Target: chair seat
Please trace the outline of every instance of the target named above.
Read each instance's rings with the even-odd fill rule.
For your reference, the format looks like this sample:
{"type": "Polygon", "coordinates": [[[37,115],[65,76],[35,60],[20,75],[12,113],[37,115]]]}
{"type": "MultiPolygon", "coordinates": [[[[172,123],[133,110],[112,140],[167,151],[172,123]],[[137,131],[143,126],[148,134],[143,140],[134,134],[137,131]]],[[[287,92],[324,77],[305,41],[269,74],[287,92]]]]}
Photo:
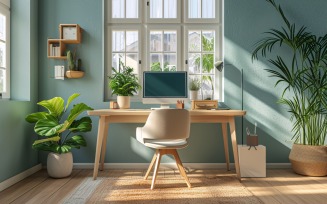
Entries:
{"type": "Polygon", "coordinates": [[[178,149],[186,147],[188,144],[187,140],[183,139],[164,140],[163,140],[145,139],[144,141],[144,145],[150,147],[150,148],[159,149],[178,149]]]}

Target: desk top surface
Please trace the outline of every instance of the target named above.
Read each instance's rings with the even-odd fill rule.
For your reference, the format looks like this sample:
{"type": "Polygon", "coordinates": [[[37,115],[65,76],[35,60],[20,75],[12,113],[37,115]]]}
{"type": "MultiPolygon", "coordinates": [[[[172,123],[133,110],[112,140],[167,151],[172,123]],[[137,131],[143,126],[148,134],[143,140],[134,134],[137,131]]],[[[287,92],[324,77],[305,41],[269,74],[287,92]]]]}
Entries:
{"type": "MultiPolygon", "coordinates": [[[[147,115],[153,110],[149,109],[96,109],[98,110],[87,111],[88,115],[93,116],[105,116],[124,115],[147,115]]],[[[246,114],[246,111],[242,110],[189,110],[191,116],[201,116],[205,115],[207,116],[211,115],[216,116],[242,116],[246,114]]]]}

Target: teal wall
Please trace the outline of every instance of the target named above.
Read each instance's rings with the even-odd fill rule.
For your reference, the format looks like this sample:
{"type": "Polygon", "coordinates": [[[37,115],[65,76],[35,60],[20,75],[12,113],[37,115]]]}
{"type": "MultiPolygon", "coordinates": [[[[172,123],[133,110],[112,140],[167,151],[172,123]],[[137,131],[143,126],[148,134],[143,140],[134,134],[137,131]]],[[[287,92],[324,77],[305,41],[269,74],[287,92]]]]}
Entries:
{"type": "MultiPolygon", "coordinates": [[[[36,164],[38,160],[45,163],[46,159],[46,153],[40,153],[39,158],[31,147],[34,138],[31,126],[24,121],[25,115],[36,110],[35,101],[61,96],[66,99],[74,92],[82,93],[77,101],[83,101],[96,109],[109,107],[109,102],[103,102],[103,94],[104,58],[103,54],[104,44],[103,35],[104,29],[102,0],[12,0],[12,70],[14,74],[12,82],[14,101],[0,101],[0,164],[0,182],[15,175],[36,164]],[[82,39],[82,44],[77,45],[77,54],[83,61],[84,78],[63,81],[53,79],[53,65],[63,65],[66,61],[47,59],[47,38],[59,38],[58,27],[60,23],[77,23],[83,28],[82,39]]],[[[226,0],[224,9],[225,27],[224,40],[225,62],[225,102],[235,109],[241,109],[241,70],[244,70],[244,108],[248,111],[244,121],[244,127],[253,127],[254,122],[258,122],[258,131],[260,143],[267,146],[267,163],[279,163],[288,162],[288,156],[290,147],[291,125],[288,114],[283,107],[279,106],[276,102],[280,95],[278,88],[274,88],[275,80],[269,77],[263,69],[270,65],[264,60],[251,62],[251,53],[257,40],[262,37],[262,33],[273,27],[280,27],[282,21],[272,7],[262,0],[226,0]]],[[[135,141],[135,128],[143,124],[116,124],[110,126],[108,144],[106,155],[106,162],[128,163],[139,162],[149,162],[154,152],[135,141]]],[[[222,129],[215,124],[192,124],[190,143],[189,147],[180,151],[183,162],[224,163],[222,139],[219,135],[222,129]]],[[[284,1],[276,1],[281,2],[287,16],[299,25],[306,25],[309,29],[318,34],[326,33],[325,23],[327,2],[323,0],[317,0],[313,3],[305,0],[294,0],[284,1]]],[[[74,152],[74,163],[94,163],[95,144],[97,132],[98,118],[93,117],[94,129],[86,135],[88,146],[74,152]]],[[[237,125],[238,142],[241,143],[241,120],[237,118],[237,125]]],[[[131,108],[139,108],[144,107],[141,103],[134,102],[131,108]]],[[[164,162],[170,161],[169,157],[164,162]]]]}
{"type": "MultiPolygon", "coordinates": [[[[81,93],[79,100],[85,102],[94,108],[108,108],[108,102],[103,102],[103,80],[104,66],[103,47],[104,43],[103,36],[103,16],[102,0],[41,0],[39,6],[39,99],[46,99],[56,96],[68,97],[73,92],[81,93]],[[46,42],[48,37],[53,38],[58,38],[58,27],[59,23],[79,23],[83,29],[83,43],[77,46],[77,51],[83,62],[85,74],[85,78],[74,80],[55,80],[50,77],[54,65],[65,63],[62,61],[50,60],[46,58],[46,42]]],[[[282,21],[272,7],[263,0],[226,0],[224,10],[225,28],[224,39],[225,61],[225,102],[235,109],[241,109],[241,90],[240,85],[242,68],[244,72],[244,108],[248,111],[244,121],[244,129],[248,126],[252,131],[254,122],[258,123],[257,132],[260,138],[260,143],[267,146],[267,163],[281,163],[288,162],[288,156],[291,145],[291,126],[288,113],[276,103],[280,95],[279,89],[274,88],[275,80],[269,77],[263,69],[269,65],[264,59],[257,62],[251,62],[251,53],[257,40],[262,37],[262,33],[271,27],[280,27],[282,21]]],[[[153,151],[144,147],[135,140],[135,128],[142,124],[116,124],[110,126],[108,144],[106,155],[106,162],[128,163],[139,162],[147,162],[151,159],[153,151]]],[[[219,135],[221,130],[216,124],[192,124],[191,131],[191,139],[189,147],[180,151],[183,161],[187,162],[220,163],[224,162],[222,139],[219,135]]],[[[320,0],[313,3],[303,0],[291,0],[289,1],[280,1],[288,17],[300,25],[304,24],[318,34],[326,32],[324,20],[327,15],[324,11],[327,5],[326,1],[320,0]]],[[[87,134],[88,147],[74,152],[74,162],[94,162],[94,157],[98,120],[95,116],[93,120],[94,127],[92,132],[87,134]]],[[[238,142],[241,143],[241,118],[237,118],[237,125],[238,142]]],[[[141,103],[133,102],[131,108],[138,108],[143,107],[141,103]]],[[[41,162],[45,161],[45,154],[41,154],[41,162]]]]}
{"type": "Polygon", "coordinates": [[[25,170],[30,168],[38,163],[38,153],[30,148],[35,138],[32,126],[25,122],[24,118],[28,114],[37,110],[36,104],[37,99],[38,62],[37,57],[38,53],[37,26],[37,0],[11,0],[11,72],[12,76],[11,80],[12,94],[13,100],[0,100],[0,165],[0,182],[18,174],[25,170]]]}

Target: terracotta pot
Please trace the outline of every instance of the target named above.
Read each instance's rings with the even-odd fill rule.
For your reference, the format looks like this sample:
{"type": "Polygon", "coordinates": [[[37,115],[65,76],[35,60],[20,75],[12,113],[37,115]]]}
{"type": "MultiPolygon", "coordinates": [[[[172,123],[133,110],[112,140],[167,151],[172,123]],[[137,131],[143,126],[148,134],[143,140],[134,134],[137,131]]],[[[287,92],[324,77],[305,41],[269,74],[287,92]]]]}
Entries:
{"type": "Polygon", "coordinates": [[[129,109],[130,107],[130,96],[117,96],[117,100],[118,106],[120,109],[129,109]]]}
{"type": "Polygon", "coordinates": [[[62,154],[59,154],[50,152],[48,155],[47,160],[47,171],[49,176],[55,178],[63,178],[71,175],[73,167],[73,160],[72,153],[70,152],[62,154]]]}
{"type": "Polygon", "coordinates": [[[292,167],[295,173],[303,175],[312,176],[326,176],[327,174],[327,146],[317,146],[307,145],[293,144],[289,157],[289,159],[292,165],[292,167]]]}

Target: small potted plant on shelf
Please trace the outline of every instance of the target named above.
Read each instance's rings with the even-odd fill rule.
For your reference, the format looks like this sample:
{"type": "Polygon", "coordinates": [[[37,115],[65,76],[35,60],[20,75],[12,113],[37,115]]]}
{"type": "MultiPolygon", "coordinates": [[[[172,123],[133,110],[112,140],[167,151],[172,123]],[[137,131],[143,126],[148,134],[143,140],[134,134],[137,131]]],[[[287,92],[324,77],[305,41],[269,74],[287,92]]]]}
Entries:
{"type": "Polygon", "coordinates": [[[198,98],[198,91],[200,90],[201,86],[201,82],[199,78],[193,77],[194,78],[190,78],[189,84],[190,96],[190,100],[197,100],[198,98]]]}
{"type": "Polygon", "coordinates": [[[66,74],[67,78],[82,78],[84,76],[84,72],[78,69],[82,68],[81,67],[81,59],[78,59],[76,65],[76,55],[75,51],[73,54],[69,49],[67,52],[67,57],[68,69],[70,69],[66,71],[66,74]]]}
{"type": "Polygon", "coordinates": [[[92,121],[88,116],[77,119],[80,114],[88,110],[93,110],[92,108],[83,103],[74,104],[68,115],[65,119],[65,114],[68,110],[69,106],[73,100],[77,98],[80,94],[74,93],[69,97],[65,106],[64,105],[64,100],[60,97],[55,97],[49,100],[44,100],[37,103],[39,105],[47,109],[47,112],[38,112],[27,115],[25,119],[27,122],[35,124],[34,131],[40,136],[44,138],[38,139],[33,143],[32,148],[37,149],[35,150],[49,151],[47,162],[47,169],[49,176],[56,178],[61,178],[69,176],[71,174],[73,165],[73,160],[71,151],[73,147],[78,149],[82,146],[86,146],[86,142],[83,136],[75,133],[92,131],[92,121]],[[77,134],[72,136],[71,134],[77,134]]]}
{"type": "Polygon", "coordinates": [[[319,37],[308,31],[304,25],[299,28],[288,20],[281,7],[272,0],[267,0],[274,8],[278,13],[283,21],[284,26],[279,29],[271,29],[265,33],[266,36],[257,42],[256,47],[252,54],[252,59],[257,59],[260,55],[268,60],[275,67],[266,69],[271,75],[277,79],[276,85],[282,86],[280,103],[287,107],[292,122],[293,120],[293,136],[294,142],[289,157],[293,170],[299,174],[313,176],[327,176],[327,148],[326,144],[327,128],[327,64],[327,34],[321,37],[319,37]],[[283,52],[272,52],[277,48],[283,50],[283,52]],[[271,57],[268,53],[272,53],[271,57]]]}
{"type": "Polygon", "coordinates": [[[138,92],[141,88],[141,84],[140,86],[137,76],[133,73],[133,68],[128,66],[125,66],[124,63],[120,62],[119,66],[119,70],[112,68],[113,73],[109,78],[109,86],[112,91],[112,95],[117,95],[117,99],[118,107],[122,109],[126,109],[130,108],[130,96],[132,96],[138,92]]]}

